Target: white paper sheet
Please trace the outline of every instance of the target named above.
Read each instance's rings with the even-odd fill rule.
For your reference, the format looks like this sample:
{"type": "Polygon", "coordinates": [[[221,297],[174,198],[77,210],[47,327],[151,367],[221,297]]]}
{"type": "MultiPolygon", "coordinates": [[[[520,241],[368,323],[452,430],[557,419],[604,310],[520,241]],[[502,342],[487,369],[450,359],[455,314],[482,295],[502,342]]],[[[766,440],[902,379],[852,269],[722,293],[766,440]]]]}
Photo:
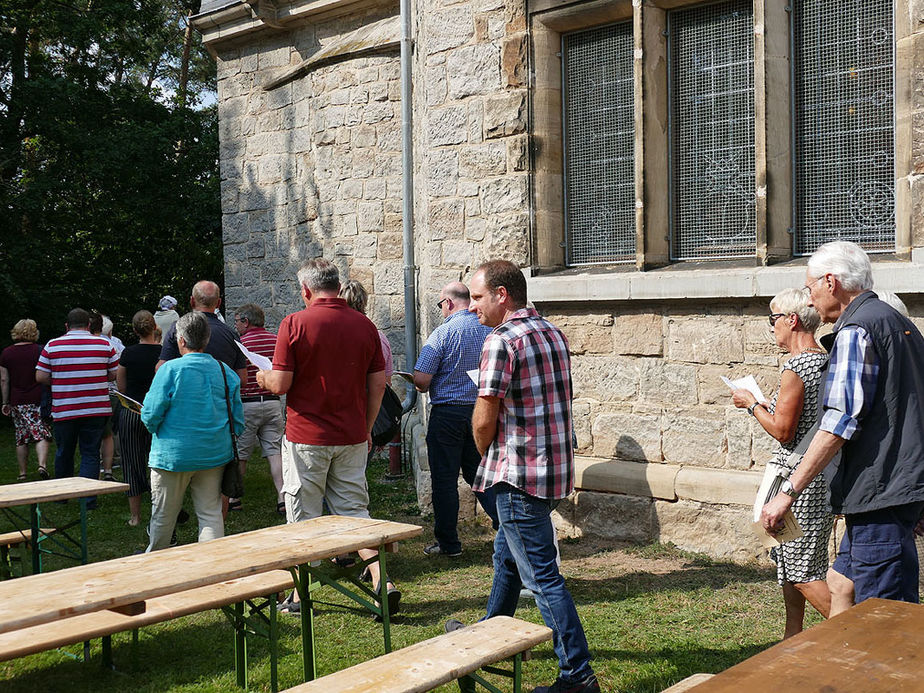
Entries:
{"type": "Polygon", "coordinates": [[[476,369],[472,369],[466,372],[475,385],[478,386],[479,382],[479,370],[477,367],[476,369]]]}
{"type": "Polygon", "coordinates": [[[750,375],[733,381],[722,375],[722,380],[731,390],[742,389],[749,391],[756,398],[757,402],[761,403],[769,401],[761,391],[753,375],[750,375]]]}
{"type": "Polygon", "coordinates": [[[253,352],[248,349],[239,341],[235,341],[235,343],[249,361],[259,370],[272,370],[272,363],[271,359],[259,354],[253,352]]]}

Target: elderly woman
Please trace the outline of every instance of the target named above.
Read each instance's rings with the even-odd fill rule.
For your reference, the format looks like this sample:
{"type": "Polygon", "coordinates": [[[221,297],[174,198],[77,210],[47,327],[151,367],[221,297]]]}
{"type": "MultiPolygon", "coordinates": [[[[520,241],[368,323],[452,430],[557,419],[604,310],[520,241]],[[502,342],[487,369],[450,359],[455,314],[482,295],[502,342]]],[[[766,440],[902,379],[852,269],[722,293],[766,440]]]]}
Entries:
{"type": "Polygon", "coordinates": [[[18,320],[11,331],[14,344],[4,349],[0,355],[0,388],[2,392],[2,414],[13,418],[16,446],[16,455],[19,471],[18,479],[23,482],[27,477],[28,444],[34,443],[38,460],[38,473],[43,480],[48,478],[47,463],[51,430],[40,414],[40,405],[42,394],[42,385],[35,380],[35,367],[42,349],[37,343],[39,334],[35,321],[28,319],[18,320]]]}
{"type": "MultiPolygon", "coordinates": [[[[148,310],[140,310],[133,316],[132,327],[140,342],[127,347],[121,352],[116,382],[121,393],[143,405],[155,374],[155,367],[159,357],[161,347],[155,336],[156,326],[153,315],[148,310]]],[[[140,524],[141,494],[150,491],[148,461],[151,445],[151,435],[143,423],[140,414],[126,407],[120,407],[119,442],[124,480],[129,484],[128,498],[130,513],[129,525],[136,526],[140,524]]]]}
{"type": "Polygon", "coordinates": [[[187,486],[190,490],[199,525],[198,541],[202,542],[223,536],[221,483],[224,465],[234,458],[229,418],[233,420],[234,432],[241,433],[244,424],[239,378],[233,370],[204,352],[210,336],[208,321],[202,313],[192,310],[176,322],[177,343],[182,358],[166,361],[156,373],[146,396],[141,419],[152,435],[149,463],[151,470],[152,513],[149,527],[150,541],[148,552],[168,547],[187,486]]]}
{"type": "MultiPolygon", "coordinates": [[[[820,323],[819,315],[808,303],[808,296],[801,290],[786,289],[771,300],[769,320],[777,346],[793,356],[783,365],[778,392],[770,403],[759,403],[749,391],[737,390],[732,393],[735,407],[745,408],[769,434],[779,441],[775,462],[792,470],[788,462],[790,454],[814,425],[817,415],[817,407],[827,355],[815,340],[814,334],[820,323]]],[[[828,563],[827,547],[833,519],[828,503],[824,478],[820,474],[792,505],[792,510],[802,529],[803,536],[771,550],[771,558],[776,562],[778,581],[782,588],[786,610],[785,639],[803,630],[806,599],[827,619],[830,610],[831,596],[825,580],[828,563]]]]}
{"type": "MultiPolygon", "coordinates": [[[[368,301],[368,293],[362,284],[356,280],[351,280],[344,283],[340,292],[340,297],[344,299],[349,307],[365,315],[368,301]]],[[[380,330],[378,330],[380,340],[384,359],[385,359],[385,370],[386,382],[390,381],[393,374],[393,361],[391,345],[386,335],[380,330]]]]}

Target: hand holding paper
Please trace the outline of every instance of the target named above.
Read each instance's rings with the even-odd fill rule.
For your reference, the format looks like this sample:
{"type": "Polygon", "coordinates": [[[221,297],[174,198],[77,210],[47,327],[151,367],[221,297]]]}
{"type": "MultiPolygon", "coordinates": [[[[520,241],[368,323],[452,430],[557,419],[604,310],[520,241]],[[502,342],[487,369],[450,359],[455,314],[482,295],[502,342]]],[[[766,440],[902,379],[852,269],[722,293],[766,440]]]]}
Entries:
{"type": "Polygon", "coordinates": [[[722,375],[723,382],[733,391],[737,389],[743,389],[751,393],[759,404],[768,401],[762,392],[753,375],[749,375],[733,381],[722,375]]]}
{"type": "Polygon", "coordinates": [[[235,343],[244,354],[248,361],[252,364],[259,370],[272,370],[272,362],[269,358],[251,351],[244,346],[241,342],[235,340],[235,343]]]}

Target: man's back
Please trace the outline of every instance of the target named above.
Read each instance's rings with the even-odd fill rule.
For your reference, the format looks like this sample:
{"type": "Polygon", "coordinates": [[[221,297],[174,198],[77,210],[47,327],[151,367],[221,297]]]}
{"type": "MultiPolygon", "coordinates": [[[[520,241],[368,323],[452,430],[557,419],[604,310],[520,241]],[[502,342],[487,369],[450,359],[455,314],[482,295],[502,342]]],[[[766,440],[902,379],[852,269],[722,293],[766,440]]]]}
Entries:
{"type": "MultiPolygon", "coordinates": [[[[204,351],[227,365],[234,371],[239,371],[246,368],[248,362],[243,354],[235,344],[237,337],[234,330],[218,319],[214,313],[203,312],[208,321],[210,329],[210,339],[204,351]]],[[[176,338],[176,326],[175,323],[164,337],[160,360],[167,361],[181,357],[176,338]]]]}
{"type": "Polygon", "coordinates": [[[433,404],[472,404],[477,396],[477,388],[466,372],[478,368],[482,346],[486,338],[493,330],[489,327],[481,324],[473,313],[463,310],[451,315],[433,331],[423,347],[415,369],[433,376],[429,386],[430,397],[433,404]]]}
{"type": "Polygon", "coordinates": [[[111,414],[108,390],[108,373],[118,366],[118,357],[113,347],[105,337],[94,336],[84,330],[73,330],[62,336],[49,341],[43,349],[36,368],[51,374],[52,400],[52,416],[55,421],[94,416],[107,416],[111,414]]]}
{"type": "Polygon", "coordinates": [[[368,374],[385,370],[380,341],[375,325],[362,314],[349,308],[343,298],[316,298],[309,308],[286,317],[280,325],[274,357],[274,369],[293,372],[292,385],[287,394],[287,413],[286,436],[289,441],[312,445],[353,445],[367,440],[366,419],[366,387],[368,374]]]}

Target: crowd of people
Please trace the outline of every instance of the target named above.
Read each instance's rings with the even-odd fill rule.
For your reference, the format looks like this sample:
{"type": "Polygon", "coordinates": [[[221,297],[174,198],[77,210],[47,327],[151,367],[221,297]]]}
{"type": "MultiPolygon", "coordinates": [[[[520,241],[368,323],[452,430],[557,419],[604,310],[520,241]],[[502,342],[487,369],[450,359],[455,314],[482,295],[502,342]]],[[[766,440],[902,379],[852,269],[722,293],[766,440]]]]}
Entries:
{"type": "MultiPolygon", "coordinates": [[[[140,310],[131,321],[138,343],[124,348],[111,336],[112,324],[77,307],[67,315],[67,333],[40,348],[34,321],[20,320],[13,329],[14,344],[0,355],[4,413],[14,418],[20,479],[25,479],[28,445],[36,444],[41,478],[46,478],[51,428],[41,410],[49,405],[56,443],[55,477],[73,475],[75,449],[80,448],[79,475],[94,478],[107,477],[105,437],[107,425],[118,432],[132,525],[141,523],[141,496],[151,492],[148,551],[170,546],[188,487],[199,524],[199,542],[223,536],[226,512],[242,509],[242,500],[221,496],[222,468],[238,457],[242,474],[258,442],[275,483],[277,512],[293,523],[329,513],[369,518],[369,499],[365,473],[373,426],[393,366],[388,338],[364,315],[368,294],[358,281],[342,283],[335,265],[317,258],[306,262],[296,275],[304,308],[282,319],[277,335],[266,329],[264,311],[252,302],[236,308],[233,328],[221,320],[219,286],[199,281],[192,290],[189,312],[179,317],[175,298],[164,296],[155,314],[140,310]],[[113,381],[119,393],[141,404],[140,411],[123,406],[114,420],[109,394],[113,381]],[[271,368],[257,369],[238,345],[271,360],[271,368]],[[43,385],[50,385],[50,401],[43,402],[43,385]]],[[[732,404],[747,411],[779,443],[774,459],[782,489],[761,510],[761,523],[769,535],[778,535],[790,510],[799,522],[802,535],[771,550],[786,609],[785,638],[802,630],[806,600],[826,618],[872,596],[918,602],[918,560],[913,538],[924,509],[924,340],[897,297],[875,292],[867,253],[850,242],[823,244],[808,261],[805,285],[784,290],[771,299],[769,322],[777,347],[788,354],[775,395],[766,403],[745,389],[732,392],[732,404]],[[834,563],[829,568],[828,543],[837,517],[843,534],[834,563]],[[814,336],[821,323],[833,323],[833,333],[817,341],[814,336]]],[[[599,689],[582,623],[562,575],[551,513],[574,489],[571,365],[566,336],[528,303],[526,278],[515,264],[497,259],[478,266],[468,286],[455,281],[442,288],[436,303],[444,320],[427,339],[413,370],[413,386],[430,397],[427,438],[433,493],[433,540],[423,552],[434,559],[459,557],[463,550],[457,531],[459,474],[469,484],[495,528],[493,578],[484,617],[514,614],[523,589],[529,591],[552,635],[560,673],[554,683],[534,689],[540,693],[596,693],[599,689]]],[[[367,568],[377,592],[384,579],[391,613],[400,610],[401,591],[371,561],[367,568]]],[[[283,610],[297,614],[300,606],[294,593],[283,602],[283,610]]],[[[371,549],[358,552],[366,562],[376,557],[371,549]]],[[[448,621],[447,632],[465,625],[448,621]]]]}

